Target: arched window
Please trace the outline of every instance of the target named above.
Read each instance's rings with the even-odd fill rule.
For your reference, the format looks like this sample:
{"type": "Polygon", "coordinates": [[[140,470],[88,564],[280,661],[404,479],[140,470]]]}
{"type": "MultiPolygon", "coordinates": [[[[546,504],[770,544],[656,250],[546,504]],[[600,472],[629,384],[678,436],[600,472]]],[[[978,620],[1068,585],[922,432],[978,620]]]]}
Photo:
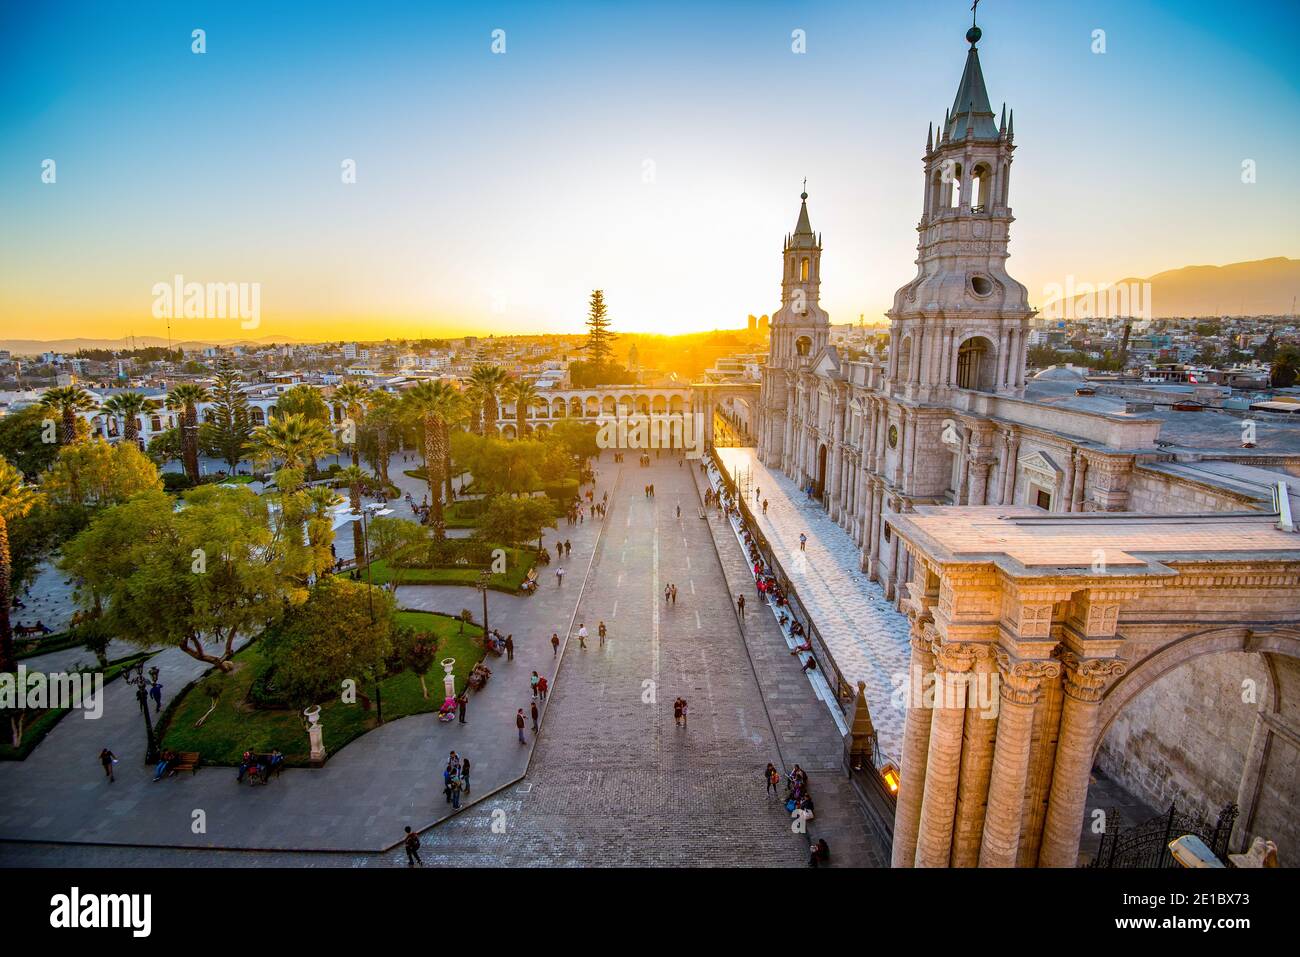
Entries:
{"type": "Polygon", "coordinates": [[[950,208],[959,208],[961,204],[961,193],[963,172],[961,164],[954,162],[951,166],[950,180],[947,184],[946,205],[950,208]]]}
{"type": "Polygon", "coordinates": [[[800,267],[800,281],[807,281],[809,277],[810,260],[806,257],[801,260],[800,267]]]}
{"type": "Polygon", "coordinates": [[[962,343],[958,350],[957,371],[957,388],[984,391],[993,391],[994,363],[992,343],[988,339],[976,336],[962,343]]]}
{"type": "Polygon", "coordinates": [[[972,188],[971,192],[973,212],[983,212],[987,210],[990,198],[991,180],[991,170],[987,165],[981,163],[972,170],[972,188]]]}
{"type": "Polygon", "coordinates": [[[797,356],[804,357],[809,356],[811,345],[811,341],[809,337],[805,336],[800,336],[795,343],[797,356]]]}

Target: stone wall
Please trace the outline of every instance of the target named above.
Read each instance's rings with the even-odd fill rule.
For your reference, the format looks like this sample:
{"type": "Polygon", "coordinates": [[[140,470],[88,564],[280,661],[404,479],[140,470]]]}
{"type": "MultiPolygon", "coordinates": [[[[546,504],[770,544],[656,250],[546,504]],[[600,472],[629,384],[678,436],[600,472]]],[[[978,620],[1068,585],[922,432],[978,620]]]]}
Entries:
{"type": "Polygon", "coordinates": [[[1265,661],[1257,654],[1234,652],[1198,657],[1166,674],[1131,701],[1110,726],[1095,760],[1105,773],[1161,813],[1174,801],[1182,811],[1212,820],[1226,803],[1235,803],[1260,703],[1243,702],[1243,681],[1253,680],[1258,702],[1266,701],[1272,687],[1265,661]]]}
{"type": "Polygon", "coordinates": [[[1179,480],[1161,473],[1145,470],[1139,467],[1134,469],[1129,480],[1129,499],[1128,510],[1150,514],[1201,513],[1250,510],[1250,505],[1239,497],[1223,492],[1217,492],[1210,487],[1179,480]]]}

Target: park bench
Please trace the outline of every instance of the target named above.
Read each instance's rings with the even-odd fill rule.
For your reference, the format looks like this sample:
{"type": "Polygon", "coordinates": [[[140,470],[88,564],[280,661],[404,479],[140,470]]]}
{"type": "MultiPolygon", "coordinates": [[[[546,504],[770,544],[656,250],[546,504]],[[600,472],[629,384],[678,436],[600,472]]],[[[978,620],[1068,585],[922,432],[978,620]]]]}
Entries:
{"type": "Polygon", "coordinates": [[[253,753],[254,766],[250,771],[250,784],[259,779],[262,784],[268,783],[268,779],[264,775],[264,768],[269,768],[271,774],[278,779],[285,765],[283,759],[277,764],[272,765],[272,755],[268,753],[253,753]]]}
{"type": "Polygon", "coordinates": [[[179,752],[175,761],[169,770],[169,775],[174,775],[181,771],[189,770],[193,775],[197,770],[200,759],[200,752],[179,752]]]}

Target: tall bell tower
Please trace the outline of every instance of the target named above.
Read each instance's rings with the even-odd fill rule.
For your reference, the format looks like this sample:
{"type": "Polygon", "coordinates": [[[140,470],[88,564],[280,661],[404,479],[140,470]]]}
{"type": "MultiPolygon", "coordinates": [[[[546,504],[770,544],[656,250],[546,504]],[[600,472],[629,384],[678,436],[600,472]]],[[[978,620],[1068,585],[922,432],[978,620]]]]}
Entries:
{"type": "Polygon", "coordinates": [[[887,315],[891,320],[891,344],[887,377],[890,394],[921,402],[949,401],[961,390],[1023,396],[1025,355],[1031,316],[1026,288],[1006,273],[1010,224],[1014,221],[1009,203],[1009,182],[1014,150],[1014,113],[1008,114],[1004,104],[1000,121],[990,105],[976,46],[983,32],[974,25],[966,34],[969,47],[957,94],[939,129],[928,130],[924,161],[923,207],[920,222],[916,278],[899,290],[887,315]]]}
{"type": "Polygon", "coordinates": [[[795,378],[801,370],[809,367],[813,358],[829,341],[829,316],[819,303],[821,239],[810,227],[806,191],[801,194],[801,207],[794,232],[785,236],[782,249],[783,267],[780,308],[771,316],[769,354],[761,379],[759,423],[759,456],[767,464],[779,463],[790,442],[788,434],[793,426],[795,378]]]}

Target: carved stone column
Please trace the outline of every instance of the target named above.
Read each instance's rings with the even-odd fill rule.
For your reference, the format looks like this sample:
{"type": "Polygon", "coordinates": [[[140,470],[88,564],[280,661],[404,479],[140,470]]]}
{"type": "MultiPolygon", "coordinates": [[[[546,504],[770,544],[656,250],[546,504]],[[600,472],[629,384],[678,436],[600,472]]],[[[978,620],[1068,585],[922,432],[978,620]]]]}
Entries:
{"type": "Polygon", "coordinates": [[[1023,819],[1024,801],[1032,736],[1033,717],[1043,679],[1060,674],[1060,664],[1054,660],[1014,659],[1000,648],[996,652],[1001,680],[999,716],[979,863],[981,867],[1012,867],[1016,865],[1023,819]]]}
{"type": "Polygon", "coordinates": [[[965,714],[965,692],[968,674],[974,662],[974,646],[967,644],[936,644],[934,650],[937,687],[932,715],[921,821],[915,860],[918,867],[947,867],[950,863],[965,714]]]}
{"type": "Polygon", "coordinates": [[[992,677],[998,670],[991,647],[980,646],[976,649],[974,668],[971,678],[974,684],[967,699],[951,862],[953,867],[974,867],[978,865],[999,710],[997,681],[992,677]],[[994,689],[991,701],[989,689],[994,689]]]}
{"type": "Polygon", "coordinates": [[[899,791],[896,805],[891,863],[893,867],[913,867],[919,833],[922,801],[926,783],[926,767],[932,719],[931,710],[915,697],[911,689],[917,689],[934,670],[934,658],[931,648],[932,624],[913,616],[911,631],[911,655],[909,669],[909,695],[901,757],[899,791]]]}
{"type": "Polygon", "coordinates": [[[1115,658],[1079,659],[1073,652],[1065,651],[1061,656],[1065,676],[1064,687],[1065,696],[1057,751],[1039,860],[1041,867],[1073,867],[1077,865],[1082,822],[1095,745],[1098,710],[1103,690],[1110,680],[1124,673],[1125,663],[1115,658]]]}

